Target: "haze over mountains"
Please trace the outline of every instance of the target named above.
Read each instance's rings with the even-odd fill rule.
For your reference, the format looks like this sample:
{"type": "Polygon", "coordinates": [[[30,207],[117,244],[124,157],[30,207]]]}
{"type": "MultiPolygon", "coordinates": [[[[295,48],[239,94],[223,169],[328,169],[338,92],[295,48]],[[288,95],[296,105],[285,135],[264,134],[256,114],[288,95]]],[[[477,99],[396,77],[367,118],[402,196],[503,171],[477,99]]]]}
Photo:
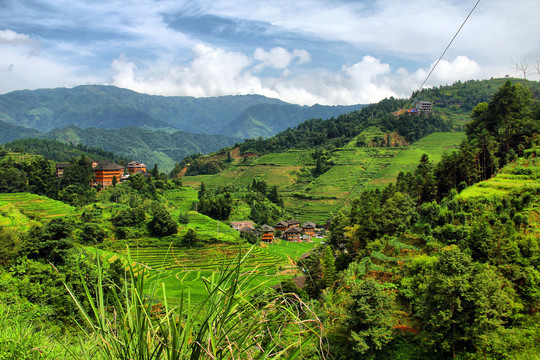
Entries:
{"type": "Polygon", "coordinates": [[[85,85],[72,88],[63,88],[15,91],[0,96],[0,120],[12,124],[37,129],[44,132],[73,125],[83,128],[92,127],[114,129],[131,126],[151,129],[180,130],[199,134],[222,135],[244,138],[263,136],[271,136],[310,118],[328,118],[359,109],[363,105],[343,106],[300,106],[258,95],[226,96],[205,98],[183,97],[167,97],[142,94],[112,86],[85,85]]]}

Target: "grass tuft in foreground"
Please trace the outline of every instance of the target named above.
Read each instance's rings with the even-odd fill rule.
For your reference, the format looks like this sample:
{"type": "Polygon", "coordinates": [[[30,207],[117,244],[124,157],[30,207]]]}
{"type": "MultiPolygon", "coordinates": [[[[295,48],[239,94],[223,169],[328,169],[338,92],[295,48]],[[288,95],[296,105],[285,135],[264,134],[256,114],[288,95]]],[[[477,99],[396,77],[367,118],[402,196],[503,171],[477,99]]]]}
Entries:
{"type": "MultiPolygon", "coordinates": [[[[266,359],[325,358],[327,354],[321,322],[304,302],[292,294],[279,294],[260,283],[255,283],[256,270],[244,272],[244,263],[252,250],[244,253],[240,251],[234,263],[222,267],[220,271],[209,278],[202,278],[207,291],[205,301],[193,307],[188,293],[177,306],[171,306],[167,299],[165,286],[144,286],[145,276],[137,276],[132,266],[127,269],[127,280],[122,288],[108,289],[103,286],[103,279],[99,275],[94,298],[87,287],[84,301],[90,304],[91,311],[86,311],[80,300],[66,286],[87,324],[80,324],[87,337],[95,339],[98,359],[164,359],[168,360],[193,359],[266,359]],[[106,297],[112,297],[112,307],[106,304],[106,297]],[[157,300],[157,293],[162,294],[162,299],[157,300]]],[[[101,274],[101,267],[98,263],[98,269],[101,274]]],[[[95,358],[89,355],[85,359],[95,358]]]]}

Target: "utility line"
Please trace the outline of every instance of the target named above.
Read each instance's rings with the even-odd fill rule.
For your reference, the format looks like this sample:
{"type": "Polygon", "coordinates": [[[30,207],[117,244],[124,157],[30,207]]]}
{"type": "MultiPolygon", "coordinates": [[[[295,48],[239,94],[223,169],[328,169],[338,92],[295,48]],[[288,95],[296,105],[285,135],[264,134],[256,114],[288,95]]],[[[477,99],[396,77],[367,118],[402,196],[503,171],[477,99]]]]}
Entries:
{"type": "MultiPolygon", "coordinates": [[[[408,108],[416,97],[427,81],[441,60],[448,50],[459,33],[474,11],[480,2],[480,0],[477,1],[469,13],[448,44],[424,80],[422,84],[416,92],[414,92],[410,99],[406,108],[408,108]]],[[[361,178],[359,175],[357,182],[349,192],[345,198],[337,209],[337,211],[341,210],[341,209],[350,196],[356,189],[360,183],[361,178]]],[[[379,147],[365,168],[363,175],[366,174],[369,167],[373,161],[376,156],[378,156],[381,147],[379,147]]]]}
{"type": "Polygon", "coordinates": [[[480,2],[480,0],[477,0],[476,4],[474,6],[469,13],[459,28],[456,32],[451,40],[441,55],[428,74],[420,87],[416,93],[412,96],[410,102],[409,100],[409,105],[410,105],[418,93],[423,87],[445,54],[465,24],[476,8],[480,2]]]}

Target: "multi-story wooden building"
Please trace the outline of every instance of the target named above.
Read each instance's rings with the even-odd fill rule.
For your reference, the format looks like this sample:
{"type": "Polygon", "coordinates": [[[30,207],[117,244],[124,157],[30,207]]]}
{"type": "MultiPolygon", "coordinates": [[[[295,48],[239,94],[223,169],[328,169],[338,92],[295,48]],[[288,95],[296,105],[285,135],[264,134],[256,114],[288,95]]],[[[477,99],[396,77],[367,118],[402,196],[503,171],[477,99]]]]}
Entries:
{"type": "Polygon", "coordinates": [[[316,224],[312,222],[307,222],[303,224],[302,229],[302,230],[304,234],[310,236],[308,237],[313,237],[315,232],[316,224]]]}
{"type": "Polygon", "coordinates": [[[283,234],[284,239],[287,241],[299,242],[301,241],[301,237],[302,231],[301,229],[295,226],[286,230],[283,234]]]}
{"type": "Polygon", "coordinates": [[[281,231],[285,231],[288,227],[288,223],[285,221],[281,221],[276,224],[275,225],[275,230],[281,231]]]}
{"type": "Polygon", "coordinates": [[[261,226],[262,236],[261,240],[265,242],[272,242],[274,238],[274,234],[275,230],[271,226],[265,225],[261,226]]]}
{"type": "Polygon", "coordinates": [[[133,162],[129,162],[127,166],[128,174],[134,174],[140,172],[146,172],[146,170],[147,168],[145,164],[135,161],[131,161],[133,162]]]}
{"type": "Polygon", "coordinates": [[[289,228],[295,227],[299,227],[301,226],[301,222],[295,219],[291,219],[287,221],[288,227],[289,228]]]}
{"type": "Polygon", "coordinates": [[[106,162],[100,162],[94,169],[95,178],[95,182],[102,185],[104,187],[110,186],[113,182],[113,178],[116,177],[116,179],[119,183],[124,173],[124,167],[114,163],[106,162]]]}
{"type": "Polygon", "coordinates": [[[63,174],[65,169],[71,164],[69,163],[57,163],[56,166],[56,176],[57,178],[61,178],[63,174]]]}

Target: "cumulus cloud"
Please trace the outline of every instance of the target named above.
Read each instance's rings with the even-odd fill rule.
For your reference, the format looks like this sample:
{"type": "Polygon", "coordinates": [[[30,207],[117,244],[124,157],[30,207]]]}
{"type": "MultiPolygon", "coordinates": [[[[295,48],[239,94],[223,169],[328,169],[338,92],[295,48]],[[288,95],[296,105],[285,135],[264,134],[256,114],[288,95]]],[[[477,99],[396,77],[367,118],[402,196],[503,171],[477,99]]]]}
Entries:
{"type": "Polygon", "coordinates": [[[30,41],[30,37],[29,36],[25,34],[21,34],[11,30],[7,29],[5,30],[0,30],[0,43],[4,43],[13,44],[22,43],[30,41]]]}
{"type": "Polygon", "coordinates": [[[311,59],[311,55],[306,50],[300,49],[296,49],[291,52],[281,47],[274,47],[269,52],[257,47],[254,53],[254,59],[260,62],[254,69],[254,71],[261,71],[265,67],[269,67],[279,69],[286,69],[294,59],[298,59],[296,64],[303,64],[309,62],[311,59]]]}
{"type": "MultiPolygon", "coordinates": [[[[183,65],[175,64],[170,66],[164,71],[153,71],[141,68],[123,55],[111,63],[112,85],[152,94],[202,97],[210,96],[250,94],[254,93],[277,98],[297,104],[310,105],[317,103],[330,105],[343,104],[372,103],[386,97],[406,97],[419,87],[431,68],[421,68],[411,73],[404,68],[392,69],[390,65],[372,56],[365,56],[357,63],[342,66],[340,70],[334,72],[320,69],[308,73],[296,71],[287,67],[294,57],[294,53],[278,47],[269,51],[259,50],[252,56],[199,44],[193,47],[191,61],[183,65]],[[273,77],[259,75],[252,70],[261,64],[252,65],[257,61],[261,62],[268,61],[273,67],[284,69],[279,76],[273,77]]],[[[459,56],[451,61],[442,60],[427,85],[469,79],[481,71],[476,62],[464,56],[459,56]]]]}
{"type": "MultiPolygon", "coordinates": [[[[486,77],[490,75],[478,65],[480,64],[462,55],[451,61],[445,60],[441,60],[426,82],[424,87],[431,87],[443,84],[450,84],[459,80],[464,81],[473,79],[486,77]]],[[[411,73],[402,67],[396,71],[396,75],[391,81],[391,87],[396,91],[399,96],[405,96],[420,87],[435,64],[435,61],[428,67],[418,69],[411,73]]]]}

